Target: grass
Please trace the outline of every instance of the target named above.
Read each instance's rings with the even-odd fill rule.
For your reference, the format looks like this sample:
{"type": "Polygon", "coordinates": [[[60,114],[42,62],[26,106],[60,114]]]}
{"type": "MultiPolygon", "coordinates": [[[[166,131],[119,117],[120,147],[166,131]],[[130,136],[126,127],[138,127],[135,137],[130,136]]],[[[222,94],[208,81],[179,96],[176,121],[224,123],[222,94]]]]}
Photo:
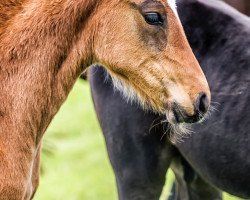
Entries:
{"type": "MultiPolygon", "coordinates": [[[[117,195],[114,175],[109,162],[103,137],[95,115],[89,89],[88,83],[83,81],[78,81],[66,102],[62,107],[45,134],[44,142],[44,146],[51,151],[42,154],[42,173],[39,187],[34,199],[39,200],[117,200],[117,195]]],[[[171,186],[171,182],[174,176],[170,173],[167,177],[167,183],[163,193],[164,195],[168,194],[171,186]]],[[[238,199],[227,195],[224,200],[236,200],[238,199]]],[[[160,199],[165,200],[165,196],[160,199]]]]}

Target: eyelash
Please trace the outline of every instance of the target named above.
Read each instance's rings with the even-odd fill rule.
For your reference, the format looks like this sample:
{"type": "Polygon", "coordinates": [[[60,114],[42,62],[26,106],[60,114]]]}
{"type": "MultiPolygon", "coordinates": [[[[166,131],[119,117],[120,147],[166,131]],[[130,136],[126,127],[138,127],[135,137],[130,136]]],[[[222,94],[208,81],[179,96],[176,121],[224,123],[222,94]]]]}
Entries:
{"type": "Polygon", "coordinates": [[[164,24],[164,20],[162,16],[160,16],[162,15],[156,12],[149,12],[151,13],[146,13],[144,16],[145,21],[149,24],[152,25],[162,26],[164,24]]]}

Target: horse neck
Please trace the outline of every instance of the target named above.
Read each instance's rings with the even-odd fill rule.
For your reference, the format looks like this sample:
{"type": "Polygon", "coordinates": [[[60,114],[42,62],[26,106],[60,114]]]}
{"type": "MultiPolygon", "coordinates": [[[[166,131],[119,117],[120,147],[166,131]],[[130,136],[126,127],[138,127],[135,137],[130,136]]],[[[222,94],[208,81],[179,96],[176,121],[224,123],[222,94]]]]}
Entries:
{"type": "Polygon", "coordinates": [[[91,62],[91,32],[89,22],[93,11],[97,3],[93,0],[78,1],[64,0],[57,1],[45,0],[39,0],[27,1],[23,0],[21,6],[17,4],[18,8],[15,13],[8,14],[7,22],[1,24],[0,31],[0,125],[0,134],[6,135],[11,132],[20,138],[25,137],[29,137],[32,141],[39,140],[42,134],[61,105],[64,101],[79,75],[91,62]]]}

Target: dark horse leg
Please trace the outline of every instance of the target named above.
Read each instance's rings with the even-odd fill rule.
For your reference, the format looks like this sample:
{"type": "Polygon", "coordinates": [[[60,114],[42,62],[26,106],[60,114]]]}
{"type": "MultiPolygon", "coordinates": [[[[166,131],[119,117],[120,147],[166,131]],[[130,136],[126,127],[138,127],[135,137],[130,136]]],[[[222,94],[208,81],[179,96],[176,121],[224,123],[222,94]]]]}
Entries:
{"type": "Polygon", "coordinates": [[[118,188],[119,200],[137,200],[141,199],[146,200],[158,200],[161,194],[165,181],[166,172],[169,166],[175,150],[173,146],[166,142],[166,138],[162,137],[163,133],[163,127],[160,125],[152,125],[159,123],[160,117],[150,113],[145,114],[145,112],[139,108],[139,106],[128,104],[121,96],[118,92],[114,92],[112,84],[109,80],[105,80],[106,73],[101,67],[95,67],[90,70],[89,76],[95,107],[106,141],[109,157],[115,173],[118,188]]]}
{"type": "Polygon", "coordinates": [[[172,162],[171,167],[175,175],[175,182],[172,187],[172,189],[171,196],[167,199],[170,200],[221,200],[222,198],[222,192],[218,189],[208,183],[198,175],[185,159],[180,155],[180,156],[174,158],[172,162]]]}

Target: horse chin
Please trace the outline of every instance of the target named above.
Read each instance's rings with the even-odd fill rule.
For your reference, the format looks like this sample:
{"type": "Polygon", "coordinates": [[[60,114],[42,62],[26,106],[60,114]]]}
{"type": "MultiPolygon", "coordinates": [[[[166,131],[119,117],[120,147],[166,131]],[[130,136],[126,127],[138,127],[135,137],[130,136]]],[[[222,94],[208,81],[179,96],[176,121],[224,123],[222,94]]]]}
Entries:
{"type": "Polygon", "coordinates": [[[169,141],[174,144],[183,142],[183,139],[186,138],[192,134],[193,132],[191,128],[191,124],[187,123],[179,123],[177,122],[173,112],[171,111],[167,111],[166,118],[165,122],[167,123],[167,129],[166,131],[169,141]]]}
{"type": "Polygon", "coordinates": [[[191,129],[191,125],[186,123],[174,124],[169,123],[169,125],[168,125],[170,130],[169,133],[169,140],[174,144],[183,142],[183,138],[184,139],[190,136],[193,132],[191,129]]]}

